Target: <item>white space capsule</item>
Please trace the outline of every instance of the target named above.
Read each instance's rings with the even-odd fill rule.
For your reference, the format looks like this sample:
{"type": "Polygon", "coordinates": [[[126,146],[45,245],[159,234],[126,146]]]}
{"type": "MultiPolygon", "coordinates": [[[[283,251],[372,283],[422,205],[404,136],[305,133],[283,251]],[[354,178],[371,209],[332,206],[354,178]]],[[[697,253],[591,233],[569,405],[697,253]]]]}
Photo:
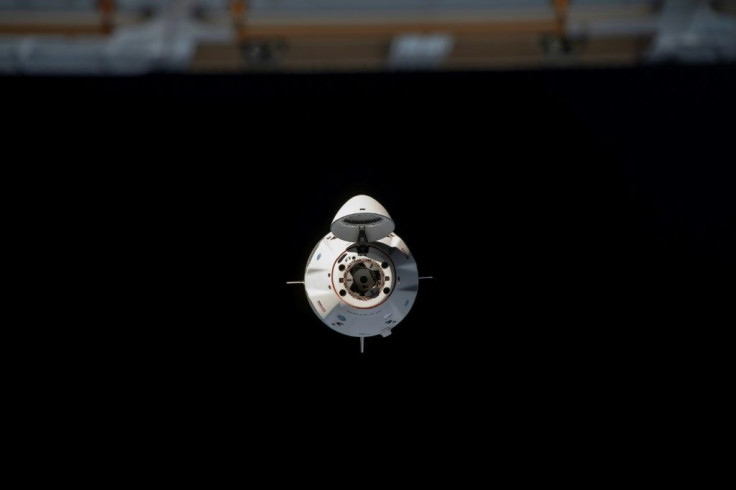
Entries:
{"type": "Polygon", "coordinates": [[[394,223],[385,208],[373,198],[359,194],[346,202],[338,212],[331,225],[331,231],[315,247],[308,259],[305,273],[304,286],[309,303],[317,316],[329,327],[342,334],[361,338],[361,353],[364,338],[378,335],[389,336],[393,328],[406,317],[414,303],[417,294],[419,277],[416,263],[404,241],[393,233],[394,223]]]}

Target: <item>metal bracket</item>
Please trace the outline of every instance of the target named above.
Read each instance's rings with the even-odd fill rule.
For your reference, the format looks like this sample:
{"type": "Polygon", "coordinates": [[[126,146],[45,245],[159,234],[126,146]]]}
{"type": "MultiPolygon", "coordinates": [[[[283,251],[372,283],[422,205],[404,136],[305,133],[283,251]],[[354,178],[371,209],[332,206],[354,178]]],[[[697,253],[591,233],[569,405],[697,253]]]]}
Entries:
{"type": "Polygon", "coordinates": [[[357,251],[359,255],[364,255],[368,253],[368,243],[364,225],[359,228],[358,240],[357,245],[357,251]]]}

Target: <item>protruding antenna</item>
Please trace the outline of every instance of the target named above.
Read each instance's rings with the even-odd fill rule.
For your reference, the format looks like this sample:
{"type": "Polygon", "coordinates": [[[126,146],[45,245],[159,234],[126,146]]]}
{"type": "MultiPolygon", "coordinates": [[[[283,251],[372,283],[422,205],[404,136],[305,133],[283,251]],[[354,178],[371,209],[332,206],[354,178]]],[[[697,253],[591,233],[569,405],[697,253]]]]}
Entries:
{"type": "Polygon", "coordinates": [[[361,355],[364,351],[364,337],[361,336],[360,339],[360,345],[361,355]]]}
{"type": "Polygon", "coordinates": [[[432,276],[423,276],[418,278],[419,280],[434,279],[434,277],[432,276]]]}
{"type": "Polygon", "coordinates": [[[300,284],[305,284],[304,281],[287,281],[286,283],[287,285],[300,284]]]}

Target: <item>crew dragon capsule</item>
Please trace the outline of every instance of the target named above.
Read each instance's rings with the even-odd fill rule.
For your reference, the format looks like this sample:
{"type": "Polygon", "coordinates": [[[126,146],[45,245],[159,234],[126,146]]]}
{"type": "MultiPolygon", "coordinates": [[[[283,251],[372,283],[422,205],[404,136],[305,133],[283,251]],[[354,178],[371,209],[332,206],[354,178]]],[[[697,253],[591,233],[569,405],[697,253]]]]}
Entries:
{"type": "Polygon", "coordinates": [[[342,334],[360,338],[360,350],[364,351],[364,338],[380,335],[386,337],[407,316],[415,301],[418,289],[419,277],[416,263],[404,241],[394,233],[394,222],[384,207],[374,199],[365,195],[358,195],[347,201],[338,212],[331,224],[330,233],[317,243],[307,261],[304,281],[293,281],[288,284],[303,284],[309,304],[321,321],[334,330],[342,334]]]}

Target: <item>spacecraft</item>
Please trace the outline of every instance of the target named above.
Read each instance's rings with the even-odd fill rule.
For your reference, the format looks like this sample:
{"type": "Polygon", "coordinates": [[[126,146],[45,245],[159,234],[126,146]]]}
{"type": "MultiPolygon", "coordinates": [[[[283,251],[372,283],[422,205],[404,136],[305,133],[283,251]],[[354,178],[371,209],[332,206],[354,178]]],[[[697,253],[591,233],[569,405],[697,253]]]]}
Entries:
{"type": "Polygon", "coordinates": [[[304,281],[292,281],[287,284],[303,284],[309,304],[319,319],[330,328],[342,334],[360,338],[360,351],[364,352],[364,338],[380,335],[386,337],[407,315],[415,302],[420,278],[416,263],[404,241],[394,233],[394,222],[384,207],[374,199],[365,195],[358,195],[347,201],[340,209],[332,222],[329,233],[317,243],[307,261],[304,281]]]}

